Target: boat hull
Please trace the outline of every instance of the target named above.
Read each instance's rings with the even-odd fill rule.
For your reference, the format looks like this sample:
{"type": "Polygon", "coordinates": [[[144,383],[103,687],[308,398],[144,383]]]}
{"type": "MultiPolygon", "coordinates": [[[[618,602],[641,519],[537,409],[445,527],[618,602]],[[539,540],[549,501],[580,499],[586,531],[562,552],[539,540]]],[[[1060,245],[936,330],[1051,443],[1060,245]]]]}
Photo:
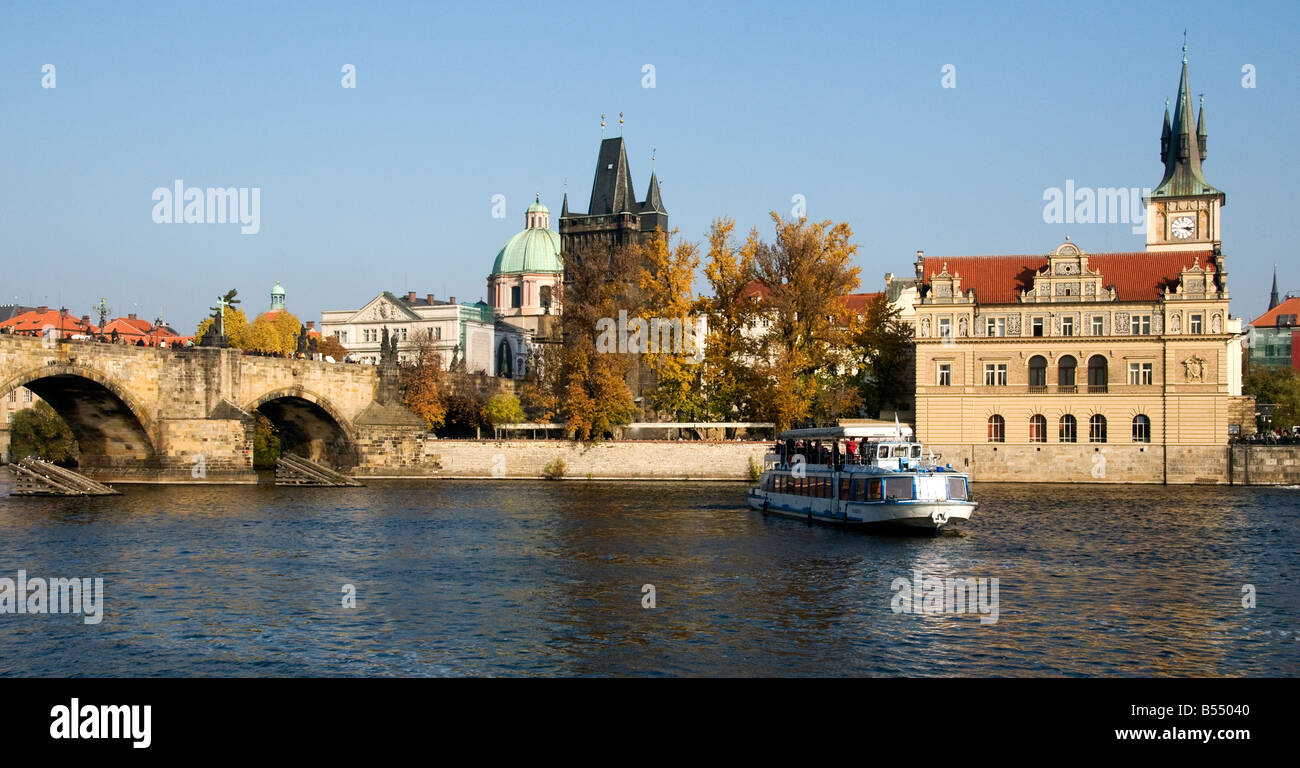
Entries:
{"type": "Polygon", "coordinates": [[[872,502],[845,502],[763,491],[756,488],[749,492],[749,506],[767,514],[854,529],[891,529],[935,533],[952,524],[968,520],[979,503],[972,501],[943,501],[907,500],[872,502]]]}

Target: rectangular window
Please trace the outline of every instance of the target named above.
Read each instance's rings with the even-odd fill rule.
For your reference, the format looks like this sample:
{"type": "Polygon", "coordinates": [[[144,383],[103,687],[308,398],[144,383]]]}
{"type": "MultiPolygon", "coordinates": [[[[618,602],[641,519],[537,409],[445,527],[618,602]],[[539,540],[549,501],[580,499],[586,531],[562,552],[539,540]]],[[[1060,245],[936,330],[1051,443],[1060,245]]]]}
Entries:
{"type": "Polygon", "coordinates": [[[337,333],[340,343],[347,344],[348,340],[348,331],[344,330],[337,333]]]}
{"type": "Polygon", "coordinates": [[[511,289],[511,308],[517,308],[521,307],[521,286],[513,286],[511,289]]]}
{"type": "Polygon", "coordinates": [[[938,318],[937,325],[939,338],[946,339],[951,339],[952,335],[951,318],[938,318]]]}
{"type": "Polygon", "coordinates": [[[1099,315],[1091,317],[1091,335],[1098,336],[1104,335],[1104,317],[1099,315]]]}
{"type": "Polygon", "coordinates": [[[1153,384],[1153,363],[1136,363],[1130,362],[1128,365],[1128,384],[1143,386],[1153,384]]]}
{"type": "Polygon", "coordinates": [[[841,477],[840,479],[839,496],[841,500],[846,500],[850,498],[850,479],[847,477],[841,477]]]}
{"type": "Polygon", "coordinates": [[[23,400],[26,404],[32,402],[32,394],[31,390],[23,389],[23,400]]]}
{"type": "Polygon", "coordinates": [[[966,479],[959,477],[947,477],[948,493],[949,500],[965,501],[968,497],[968,491],[966,479]]]}
{"type": "Polygon", "coordinates": [[[985,386],[1005,386],[1007,383],[1007,364],[985,364],[985,373],[984,382],[985,386]]]}
{"type": "Polygon", "coordinates": [[[867,501],[879,501],[883,498],[882,493],[882,482],[880,478],[868,479],[867,486],[867,501]]]}
{"type": "Polygon", "coordinates": [[[1200,314],[1193,314],[1190,316],[1189,329],[1190,334],[1199,334],[1203,333],[1202,329],[1203,325],[1203,316],[1200,314]]]}
{"type": "Polygon", "coordinates": [[[951,386],[951,364],[938,364],[937,375],[937,386],[951,386]]]}
{"type": "Polygon", "coordinates": [[[12,402],[16,402],[17,396],[17,390],[14,390],[9,393],[9,400],[12,404],[12,402]]]}
{"type": "Polygon", "coordinates": [[[1150,335],[1151,331],[1151,315],[1133,315],[1130,320],[1130,333],[1133,335],[1150,335]]]}
{"type": "Polygon", "coordinates": [[[1072,317],[1063,317],[1061,321],[1062,336],[1074,336],[1074,318],[1072,317]]]}
{"type": "Polygon", "coordinates": [[[1032,319],[1032,335],[1035,337],[1042,337],[1044,334],[1044,319],[1041,317],[1036,317],[1032,319]]]}
{"type": "Polygon", "coordinates": [[[1001,317],[991,317],[987,319],[987,336],[994,337],[1004,337],[1006,334],[1006,319],[1001,317]]]}
{"type": "Polygon", "coordinates": [[[913,499],[913,481],[911,477],[901,477],[899,478],[884,478],[884,492],[887,499],[913,499]]]}

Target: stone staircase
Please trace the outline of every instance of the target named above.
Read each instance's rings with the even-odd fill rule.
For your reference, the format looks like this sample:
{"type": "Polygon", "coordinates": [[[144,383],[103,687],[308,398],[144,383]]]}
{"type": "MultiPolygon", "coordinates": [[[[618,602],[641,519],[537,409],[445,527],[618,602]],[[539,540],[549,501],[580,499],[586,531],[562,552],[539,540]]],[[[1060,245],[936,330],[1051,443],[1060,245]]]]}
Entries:
{"type": "Polygon", "coordinates": [[[85,496],[120,495],[119,491],[75,472],[45,461],[30,456],[8,465],[15,479],[10,495],[31,496],[85,496]]]}
{"type": "Polygon", "coordinates": [[[337,487],[361,487],[362,483],[320,463],[292,454],[283,454],[277,462],[275,480],[276,486],[337,487]]]}

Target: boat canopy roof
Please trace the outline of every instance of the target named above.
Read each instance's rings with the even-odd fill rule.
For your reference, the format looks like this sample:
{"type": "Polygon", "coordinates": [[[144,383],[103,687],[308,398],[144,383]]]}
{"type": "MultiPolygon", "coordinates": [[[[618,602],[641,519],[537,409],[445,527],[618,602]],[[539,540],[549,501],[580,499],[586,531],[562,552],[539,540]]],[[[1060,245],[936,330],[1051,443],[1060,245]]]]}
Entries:
{"type": "Polygon", "coordinates": [[[913,432],[910,426],[880,421],[863,421],[855,423],[843,424],[836,426],[785,430],[779,434],[779,440],[800,439],[853,439],[864,438],[876,440],[897,440],[910,441],[913,432]]]}

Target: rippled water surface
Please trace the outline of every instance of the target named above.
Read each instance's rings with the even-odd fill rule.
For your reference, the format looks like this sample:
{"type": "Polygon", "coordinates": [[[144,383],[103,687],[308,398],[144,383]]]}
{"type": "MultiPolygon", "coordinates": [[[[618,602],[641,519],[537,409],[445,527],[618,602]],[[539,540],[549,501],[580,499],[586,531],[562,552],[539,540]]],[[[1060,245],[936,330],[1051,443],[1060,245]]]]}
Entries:
{"type": "Polygon", "coordinates": [[[936,539],[866,535],[771,518],[746,508],[741,483],[376,482],[358,489],[124,486],[125,496],[81,499],[0,498],[0,576],[103,577],[106,606],[101,624],[87,625],[77,616],[0,614],[0,674],[137,676],[544,675],[1294,675],[1300,672],[1297,565],[1300,489],[1130,486],[976,485],[981,508],[962,530],[936,539]],[[892,582],[919,569],[925,576],[999,579],[998,620],[984,625],[976,615],[894,613],[892,582]],[[342,607],[344,584],[356,586],[356,608],[342,607]],[[644,584],[655,586],[656,608],[642,608],[644,584]],[[1243,608],[1243,585],[1254,585],[1255,608],[1243,608]]]}

